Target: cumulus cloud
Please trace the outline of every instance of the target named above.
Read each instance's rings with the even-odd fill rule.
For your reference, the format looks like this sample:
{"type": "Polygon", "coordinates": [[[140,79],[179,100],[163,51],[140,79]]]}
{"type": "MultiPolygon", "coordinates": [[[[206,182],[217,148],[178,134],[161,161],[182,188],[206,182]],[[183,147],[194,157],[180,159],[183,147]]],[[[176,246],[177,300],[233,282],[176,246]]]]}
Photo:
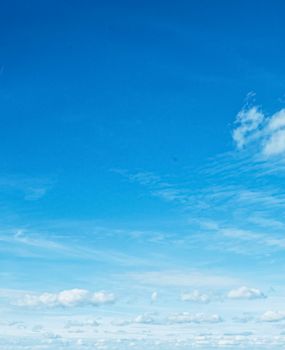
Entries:
{"type": "Polygon", "coordinates": [[[277,311],[273,311],[269,310],[270,311],[266,311],[261,317],[261,321],[268,322],[279,322],[285,320],[285,313],[277,311]]]}
{"type": "Polygon", "coordinates": [[[70,290],[65,290],[58,293],[48,293],[46,292],[38,295],[36,294],[26,294],[17,304],[21,306],[25,306],[38,307],[42,306],[49,307],[64,307],[91,306],[96,306],[113,303],[115,302],[115,296],[111,293],[101,291],[93,293],[87,290],[83,289],[72,289],[70,290]]]}
{"type": "Polygon", "coordinates": [[[271,135],[265,143],[263,149],[263,154],[266,156],[272,156],[282,154],[285,152],[285,129],[281,129],[283,130],[278,130],[271,135]]]}
{"type": "Polygon", "coordinates": [[[151,295],[151,302],[153,303],[157,301],[158,297],[158,294],[155,290],[151,295]]]}
{"type": "Polygon", "coordinates": [[[241,149],[245,146],[256,137],[257,131],[264,119],[264,115],[258,107],[255,106],[249,109],[242,109],[237,115],[235,123],[238,125],[233,132],[233,138],[238,148],[241,149]]]}
{"type": "Polygon", "coordinates": [[[206,303],[210,302],[210,297],[206,294],[199,292],[201,291],[195,290],[193,292],[187,293],[182,293],[181,298],[182,301],[189,302],[187,301],[191,302],[202,303],[206,303]]]}
{"type": "Polygon", "coordinates": [[[285,127],[285,109],[282,109],[276,113],[272,115],[268,122],[267,129],[270,131],[274,131],[279,130],[285,127]]]}
{"type": "Polygon", "coordinates": [[[187,312],[183,312],[183,313],[176,314],[168,317],[168,321],[171,323],[218,323],[222,322],[222,318],[217,314],[209,314],[209,315],[202,313],[191,314],[187,312]]]}
{"type": "Polygon", "coordinates": [[[233,139],[238,149],[243,149],[249,144],[255,142],[260,154],[266,158],[283,155],[285,154],[285,109],[282,109],[271,115],[265,116],[261,109],[256,106],[249,108],[244,108],[237,114],[235,122],[236,126],[232,134],[233,139]]]}
{"type": "Polygon", "coordinates": [[[243,286],[242,287],[235,289],[231,290],[227,295],[228,298],[231,299],[261,299],[266,298],[266,296],[261,290],[254,288],[250,288],[243,286]]]}
{"type": "Polygon", "coordinates": [[[147,324],[152,324],[156,323],[154,318],[152,314],[141,314],[143,315],[138,315],[133,321],[134,323],[147,324]]]}

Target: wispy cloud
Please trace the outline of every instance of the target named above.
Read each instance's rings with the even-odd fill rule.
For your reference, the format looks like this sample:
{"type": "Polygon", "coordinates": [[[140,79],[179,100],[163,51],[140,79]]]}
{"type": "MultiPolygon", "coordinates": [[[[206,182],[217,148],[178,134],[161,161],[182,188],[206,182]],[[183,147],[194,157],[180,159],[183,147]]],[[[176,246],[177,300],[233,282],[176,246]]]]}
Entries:
{"type": "Polygon", "coordinates": [[[158,271],[138,272],[134,274],[127,274],[126,277],[134,280],[142,284],[154,286],[171,287],[204,287],[223,288],[233,286],[240,282],[239,279],[232,277],[212,272],[213,273],[209,273],[202,271],[193,270],[188,271],[170,270],[165,270],[163,271],[158,271]]]}
{"type": "Polygon", "coordinates": [[[185,323],[219,323],[223,321],[220,315],[216,314],[209,314],[211,315],[201,313],[193,314],[187,313],[189,312],[185,312],[177,314],[176,314],[169,317],[168,319],[170,323],[180,323],[178,324],[185,323]]]}
{"type": "Polygon", "coordinates": [[[17,256],[30,256],[40,258],[50,258],[51,256],[56,259],[60,256],[62,259],[69,258],[74,258],[80,260],[100,261],[107,264],[114,263],[121,266],[143,265],[147,266],[151,264],[148,259],[134,256],[120,249],[113,250],[109,249],[97,248],[95,244],[87,244],[83,241],[79,243],[71,236],[66,236],[65,239],[59,238],[51,238],[48,233],[41,233],[26,229],[18,229],[10,229],[2,230],[2,235],[0,238],[0,242],[2,242],[0,249],[3,252],[7,251],[17,256]]]}
{"type": "Polygon", "coordinates": [[[55,180],[53,177],[34,177],[19,175],[2,175],[0,178],[0,191],[6,193],[20,193],[24,199],[29,201],[38,200],[45,196],[48,191],[54,186],[55,180]]]}
{"type": "Polygon", "coordinates": [[[201,221],[201,227],[208,231],[217,233],[209,239],[208,242],[212,249],[219,249],[231,251],[237,254],[258,254],[265,255],[279,250],[283,251],[285,248],[285,240],[282,233],[280,234],[269,232],[263,232],[259,230],[242,229],[238,227],[230,226],[216,222],[201,221]],[[216,245],[212,244],[216,241],[216,245]]]}
{"type": "Polygon", "coordinates": [[[112,170],[121,175],[125,178],[127,178],[130,182],[137,183],[141,185],[146,187],[151,195],[162,199],[168,202],[187,203],[190,199],[190,195],[189,191],[184,188],[179,187],[179,185],[166,180],[162,177],[155,174],[151,172],[143,171],[145,172],[136,172],[132,173],[126,170],[118,170],[112,170]]]}

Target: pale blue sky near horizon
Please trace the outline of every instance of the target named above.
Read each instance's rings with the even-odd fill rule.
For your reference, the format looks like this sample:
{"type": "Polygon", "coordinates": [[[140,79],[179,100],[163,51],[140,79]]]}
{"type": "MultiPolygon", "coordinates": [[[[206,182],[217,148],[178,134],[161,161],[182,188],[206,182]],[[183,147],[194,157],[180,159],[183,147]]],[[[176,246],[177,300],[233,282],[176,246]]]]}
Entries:
{"type": "Polygon", "coordinates": [[[284,221],[285,197],[284,185],[285,127],[285,33],[283,1],[156,1],[12,1],[1,3],[0,20],[0,158],[0,282],[0,345],[2,350],[105,349],[194,349],[281,349],[285,346],[284,221]]]}

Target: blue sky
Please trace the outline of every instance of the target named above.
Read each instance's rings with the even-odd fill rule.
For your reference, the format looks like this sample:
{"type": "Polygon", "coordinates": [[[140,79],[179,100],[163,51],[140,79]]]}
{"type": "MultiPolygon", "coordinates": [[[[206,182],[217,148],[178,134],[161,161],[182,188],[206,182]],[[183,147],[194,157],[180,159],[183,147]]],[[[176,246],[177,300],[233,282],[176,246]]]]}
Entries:
{"type": "Polygon", "coordinates": [[[284,1],[205,1],[115,1],[40,1],[12,1],[3,3],[0,15],[0,121],[0,193],[1,223],[0,246],[0,345],[3,350],[107,349],[120,350],[148,348],[153,349],[283,349],[285,344],[284,228],[285,124],[284,1]]]}

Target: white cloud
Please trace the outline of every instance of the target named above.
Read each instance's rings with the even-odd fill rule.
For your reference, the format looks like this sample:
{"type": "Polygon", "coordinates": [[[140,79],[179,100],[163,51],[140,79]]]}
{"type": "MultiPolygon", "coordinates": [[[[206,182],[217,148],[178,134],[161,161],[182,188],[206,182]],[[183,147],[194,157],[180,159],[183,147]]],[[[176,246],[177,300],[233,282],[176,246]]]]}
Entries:
{"type": "Polygon", "coordinates": [[[73,289],[69,290],[65,290],[58,293],[44,293],[39,295],[33,294],[26,294],[16,305],[23,306],[29,306],[38,307],[42,306],[49,307],[69,307],[84,306],[89,305],[96,306],[113,303],[115,302],[115,297],[112,293],[102,292],[104,291],[93,293],[88,291],[84,289],[73,289]]]}
{"type": "Polygon", "coordinates": [[[262,123],[264,119],[264,115],[258,107],[255,106],[249,109],[242,109],[237,115],[235,123],[238,125],[233,132],[233,138],[238,148],[241,149],[245,146],[256,137],[256,134],[258,129],[262,123]]]}
{"type": "Polygon", "coordinates": [[[172,187],[166,187],[161,189],[155,190],[152,193],[153,195],[159,197],[164,200],[170,202],[175,201],[183,203],[186,203],[189,199],[189,198],[185,190],[172,187]]]}
{"type": "Polygon", "coordinates": [[[268,122],[267,129],[267,130],[274,131],[278,130],[285,127],[285,109],[281,109],[281,110],[271,116],[268,122]]]}
{"type": "Polygon", "coordinates": [[[157,301],[158,297],[158,294],[155,290],[151,295],[151,302],[153,303],[157,301]]]}
{"type": "Polygon", "coordinates": [[[271,311],[267,311],[260,317],[261,321],[268,322],[277,322],[285,320],[285,313],[284,313],[277,311],[273,311],[269,310],[271,311]]]}
{"type": "Polygon", "coordinates": [[[268,157],[283,154],[285,151],[285,129],[282,129],[272,133],[269,138],[265,143],[262,151],[264,155],[268,157]]]}
{"type": "MultiPolygon", "coordinates": [[[[266,248],[266,252],[271,251],[284,250],[285,246],[285,239],[281,234],[277,235],[273,235],[271,229],[271,233],[264,232],[257,230],[246,230],[238,228],[232,227],[226,227],[214,221],[213,224],[209,224],[205,225],[202,223],[202,227],[207,228],[211,231],[216,232],[217,236],[221,237],[222,236],[229,239],[227,245],[225,240],[223,245],[221,246],[223,250],[227,249],[229,251],[237,253],[246,255],[256,253],[260,253],[264,254],[264,248],[266,248]],[[232,239],[235,243],[233,245],[232,239]],[[248,244],[243,244],[246,242],[248,244]]],[[[272,202],[271,206],[275,205],[276,208],[278,201],[276,198],[275,204],[272,198],[272,202]]],[[[281,206],[283,199],[279,201],[281,208],[281,206]]],[[[215,246],[219,249],[219,245],[215,246]]]]}
{"type": "Polygon", "coordinates": [[[68,328],[67,329],[75,327],[97,327],[101,324],[95,320],[93,319],[89,319],[85,320],[81,320],[83,321],[77,320],[70,320],[66,323],[64,328],[68,328]]]}
{"type": "Polygon", "coordinates": [[[143,315],[138,315],[133,321],[134,323],[149,324],[154,324],[155,322],[155,321],[152,315],[148,314],[141,314],[143,315]]]}
{"type": "Polygon", "coordinates": [[[235,289],[231,290],[228,294],[227,297],[230,299],[261,299],[266,298],[265,294],[261,291],[258,289],[254,288],[250,288],[243,286],[242,287],[235,289]]]}
{"type": "Polygon", "coordinates": [[[45,196],[48,191],[54,186],[55,180],[51,178],[36,178],[17,175],[10,175],[6,176],[0,176],[0,191],[13,191],[18,192],[22,194],[25,200],[29,200],[31,201],[40,199],[45,196]]]}
{"type": "Polygon", "coordinates": [[[238,149],[242,149],[249,144],[255,142],[260,154],[264,157],[268,158],[285,154],[285,109],[282,109],[273,114],[266,117],[259,107],[253,106],[254,107],[242,109],[237,115],[235,122],[237,126],[233,131],[232,136],[235,143],[238,149]]]}
{"type": "Polygon", "coordinates": [[[219,274],[209,273],[205,271],[193,270],[163,270],[161,271],[152,271],[133,273],[127,274],[128,279],[132,279],[142,284],[146,285],[167,287],[175,287],[214,288],[218,287],[219,288],[226,287],[230,288],[238,283],[242,282],[237,279],[232,277],[219,274]]]}
{"type": "Polygon", "coordinates": [[[176,314],[169,317],[168,316],[168,321],[171,323],[218,323],[222,322],[222,318],[217,314],[211,314],[209,315],[201,313],[191,314],[187,312],[183,312],[183,313],[176,314]]]}
{"type": "Polygon", "coordinates": [[[256,319],[255,318],[253,315],[253,314],[245,312],[241,315],[233,317],[232,320],[237,323],[241,323],[243,324],[248,323],[256,319]]]}
{"type": "Polygon", "coordinates": [[[192,302],[203,303],[207,303],[210,301],[210,297],[206,294],[199,292],[201,291],[195,290],[193,292],[187,293],[182,293],[181,298],[182,302],[183,301],[189,302],[188,301],[192,302]]]}

